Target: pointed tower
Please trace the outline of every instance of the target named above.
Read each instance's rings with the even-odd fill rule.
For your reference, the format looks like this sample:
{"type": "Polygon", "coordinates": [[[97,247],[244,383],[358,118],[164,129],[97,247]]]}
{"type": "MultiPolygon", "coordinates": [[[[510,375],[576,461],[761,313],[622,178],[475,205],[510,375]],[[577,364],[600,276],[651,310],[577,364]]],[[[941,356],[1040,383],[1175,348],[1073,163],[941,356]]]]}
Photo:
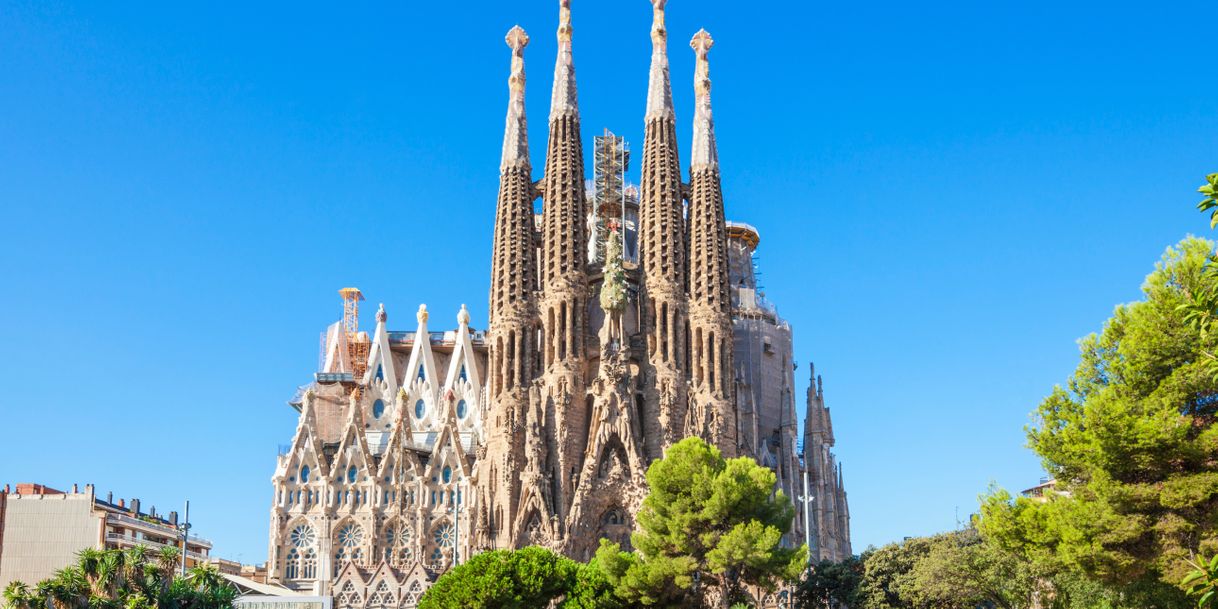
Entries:
{"type": "Polygon", "coordinates": [[[509,524],[514,521],[519,488],[515,473],[524,467],[525,454],[519,437],[528,409],[529,387],[535,376],[534,358],[536,263],[533,229],[533,191],[524,102],[525,90],[524,49],[530,37],[517,25],[507,33],[506,42],[512,50],[509,102],[505,129],[495,227],[489,319],[488,390],[489,403],[484,424],[486,432],[485,454],[496,456],[478,461],[481,486],[479,544],[483,547],[509,547],[513,539],[509,524]]]}
{"type": "Polygon", "coordinates": [[[669,73],[664,9],[667,0],[653,0],[652,46],[640,192],[641,235],[639,248],[642,271],[642,322],[646,343],[650,376],[644,401],[643,424],[648,459],[660,458],[664,448],[685,436],[687,401],[685,394],[688,326],[686,321],[685,270],[686,245],[682,203],[682,187],[669,73]]]}
{"type": "Polygon", "coordinates": [[[583,157],[572,45],[570,0],[560,0],[560,15],[557,33],[558,51],[555,67],[545,174],[541,187],[544,204],[543,217],[541,322],[543,327],[545,368],[542,415],[548,423],[548,433],[543,435],[548,446],[550,489],[542,489],[542,494],[548,496],[561,523],[572,498],[572,479],[579,469],[587,438],[583,382],[587,357],[585,340],[589,289],[586,268],[587,227],[583,157]]]}
{"type": "Polygon", "coordinates": [[[700,30],[690,42],[696,56],[695,86],[696,100],[690,173],[690,196],[688,213],[689,275],[690,374],[691,378],[689,433],[699,435],[719,447],[725,456],[734,456],[737,447],[732,356],[732,327],[727,282],[727,242],[720,174],[711,108],[708,54],[714,39],[704,30],[700,30]]]}

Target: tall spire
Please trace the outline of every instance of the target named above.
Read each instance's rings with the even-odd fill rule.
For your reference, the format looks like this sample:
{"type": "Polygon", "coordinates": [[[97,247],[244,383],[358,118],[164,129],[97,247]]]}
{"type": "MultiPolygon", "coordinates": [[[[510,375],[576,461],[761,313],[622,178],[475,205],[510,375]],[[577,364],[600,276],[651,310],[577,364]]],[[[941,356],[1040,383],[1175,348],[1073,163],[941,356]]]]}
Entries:
{"type": "Polygon", "coordinates": [[[560,527],[565,526],[566,511],[573,498],[572,472],[578,471],[586,443],[587,424],[583,404],[585,393],[583,386],[586,358],[588,279],[586,266],[587,224],[584,162],[571,43],[572,34],[570,0],[559,0],[558,50],[550,116],[545,173],[540,186],[543,198],[542,289],[539,307],[543,343],[538,345],[534,334],[529,349],[540,347],[545,373],[542,378],[549,410],[538,419],[548,426],[545,444],[525,449],[545,456],[546,478],[553,481],[533,489],[523,488],[520,496],[539,495],[552,507],[560,527]]]}
{"type": "Polygon", "coordinates": [[[653,8],[653,22],[651,30],[652,53],[649,76],[649,84],[646,114],[647,121],[657,117],[672,118],[674,115],[667,54],[667,31],[665,27],[665,7],[667,0],[652,0],[653,8]]]}
{"type": "Polygon", "coordinates": [[[555,67],[555,71],[552,95],[550,120],[554,121],[556,117],[567,113],[578,114],[577,90],[576,85],[572,51],[572,37],[573,29],[571,23],[570,0],[560,0],[560,6],[559,25],[557,30],[558,50],[555,67]]]}
{"type": "Polygon", "coordinates": [[[651,0],[653,8],[651,35],[653,49],[650,68],[643,158],[641,166],[639,258],[642,269],[642,330],[646,337],[649,365],[654,372],[657,387],[644,399],[643,430],[648,458],[658,458],[667,447],[686,435],[688,404],[685,391],[688,356],[686,273],[687,248],[680,166],[666,50],[667,35],[664,24],[665,0],[651,0]]]}
{"type": "MultiPolygon", "coordinates": [[[[537,284],[536,245],[533,230],[533,202],[536,198],[529,159],[524,105],[525,85],[523,51],[529,36],[519,27],[513,27],[504,39],[512,51],[511,74],[508,81],[510,94],[506,123],[495,224],[490,293],[487,377],[487,394],[490,403],[485,434],[487,451],[504,455],[502,466],[508,471],[516,471],[526,464],[522,443],[523,414],[528,404],[527,386],[532,383],[535,373],[530,338],[536,334],[536,302],[534,296],[537,284]]],[[[479,460],[480,479],[486,481],[480,503],[512,519],[516,509],[514,485],[496,477],[491,460],[479,460]]],[[[486,525],[480,531],[479,546],[488,547],[509,543],[511,531],[486,525]]],[[[420,325],[426,320],[420,311],[420,325]]]]}
{"type": "Polygon", "coordinates": [[[523,52],[529,41],[527,33],[518,25],[510,30],[505,38],[507,45],[512,49],[511,72],[509,79],[509,103],[506,121],[502,154],[501,171],[511,167],[529,166],[528,151],[527,124],[524,104],[526,79],[523,52]]]}
{"type": "Polygon", "coordinates": [[[718,160],[710,98],[711,82],[709,75],[708,53],[714,43],[713,39],[705,29],[700,29],[690,42],[696,54],[696,64],[694,82],[696,97],[693,144],[691,154],[691,172],[706,167],[718,168],[718,160]]]}
{"type": "Polygon", "coordinates": [[[705,30],[699,30],[690,43],[696,54],[695,88],[696,98],[687,223],[689,250],[688,280],[691,347],[691,402],[707,405],[705,437],[726,454],[733,454],[736,447],[732,347],[732,326],[728,291],[727,242],[724,208],[711,114],[709,69],[707,55],[714,41],[705,30]]]}

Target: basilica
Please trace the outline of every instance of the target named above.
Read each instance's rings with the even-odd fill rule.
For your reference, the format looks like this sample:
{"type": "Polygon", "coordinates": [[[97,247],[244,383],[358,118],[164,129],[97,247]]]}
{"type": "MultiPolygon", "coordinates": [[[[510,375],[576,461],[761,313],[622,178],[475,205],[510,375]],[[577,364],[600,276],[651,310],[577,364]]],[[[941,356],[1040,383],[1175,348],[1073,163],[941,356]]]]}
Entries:
{"type": "Polygon", "coordinates": [[[293,440],[278,458],[274,473],[267,577],[284,586],[334,598],[335,608],[410,608],[442,571],[482,550],[540,545],[586,560],[604,537],[629,548],[634,516],[647,492],[645,468],[684,436],[701,436],[729,457],[746,455],[773,469],[798,513],[787,543],[808,543],[814,559],[841,559],[851,554],[848,507],[821,380],[811,368],[801,435],[797,418],[792,329],[758,288],[754,257],[761,233],[749,224],[726,221],[712,114],[708,55],[715,41],[702,30],[689,43],[695,53],[693,139],[685,172],[678,151],[667,54],[664,0],[652,0],[651,56],[639,185],[627,185],[629,154],[624,139],[610,134],[595,138],[593,178],[587,178],[572,46],[571,0],[561,0],[546,156],[537,178],[529,155],[524,52],[530,37],[518,26],[507,33],[511,64],[492,252],[487,329],[474,329],[465,306],[438,331],[426,306],[417,307],[412,331],[390,330],[399,318],[378,307],[372,332],[361,331],[359,311],[365,296],[356,288],[342,289],[343,314],[322,334],[318,370],[289,402],[300,415],[293,440]]]}

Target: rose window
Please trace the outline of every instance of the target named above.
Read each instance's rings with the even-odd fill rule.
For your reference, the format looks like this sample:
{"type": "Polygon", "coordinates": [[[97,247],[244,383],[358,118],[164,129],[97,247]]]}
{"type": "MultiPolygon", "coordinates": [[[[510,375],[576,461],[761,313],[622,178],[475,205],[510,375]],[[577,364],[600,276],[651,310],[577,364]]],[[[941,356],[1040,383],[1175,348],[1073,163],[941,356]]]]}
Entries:
{"type": "Polygon", "coordinates": [[[290,539],[293,546],[298,547],[306,547],[313,546],[316,541],[316,534],[312,526],[306,525],[299,525],[293,529],[290,535],[290,539]]]}
{"type": "Polygon", "coordinates": [[[413,536],[410,527],[390,527],[386,533],[387,541],[390,545],[399,546],[409,545],[413,536]]]}
{"type": "Polygon", "coordinates": [[[363,543],[363,529],[354,524],[348,524],[339,531],[338,538],[339,544],[344,547],[355,547],[363,543]]]}
{"type": "Polygon", "coordinates": [[[440,546],[445,548],[454,546],[455,540],[455,532],[454,527],[450,524],[443,524],[435,530],[434,537],[435,543],[440,546]]]}

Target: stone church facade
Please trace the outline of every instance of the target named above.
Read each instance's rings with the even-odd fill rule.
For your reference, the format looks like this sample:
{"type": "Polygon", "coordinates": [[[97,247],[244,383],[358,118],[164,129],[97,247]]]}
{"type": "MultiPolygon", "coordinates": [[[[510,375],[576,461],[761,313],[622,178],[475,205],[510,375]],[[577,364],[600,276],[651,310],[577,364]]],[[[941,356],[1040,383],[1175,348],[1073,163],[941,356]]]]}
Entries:
{"type": "Polygon", "coordinates": [[[813,538],[814,557],[838,559],[850,554],[848,509],[819,378],[809,391],[802,443],[796,418],[791,330],[756,286],[752,254],[760,239],[753,227],[726,222],[711,107],[708,54],[714,42],[704,30],[694,36],[696,105],[688,174],[682,174],[668,66],[664,0],[653,0],[652,49],[636,223],[596,232],[585,176],[569,0],[561,0],[546,157],[541,179],[535,179],[528,149],[524,57],[528,36],[517,26],[507,34],[511,67],[492,255],[488,330],[474,330],[463,306],[455,330],[432,332],[426,307],[418,308],[414,332],[391,331],[382,305],[372,335],[359,331],[359,290],[344,289],[344,316],[324,333],[319,370],[290,403],[300,414],[293,442],[278,459],[270,519],[269,578],[292,588],[335,597],[335,607],[413,607],[436,575],[479,550],[540,545],[586,560],[604,537],[629,546],[634,517],[646,493],[645,471],[672,443],[691,435],[706,439],[727,456],[748,455],[775,470],[784,493],[795,499],[798,514],[788,542],[813,538]]]}

